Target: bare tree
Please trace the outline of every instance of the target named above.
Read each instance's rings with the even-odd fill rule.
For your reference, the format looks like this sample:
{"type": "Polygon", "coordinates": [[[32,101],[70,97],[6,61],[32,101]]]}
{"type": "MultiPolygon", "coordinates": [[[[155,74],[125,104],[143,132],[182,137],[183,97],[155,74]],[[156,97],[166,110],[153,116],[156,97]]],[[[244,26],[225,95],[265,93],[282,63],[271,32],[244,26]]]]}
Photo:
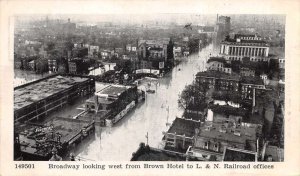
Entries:
{"type": "Polygon", "coordinates": [[[200,106],[206,103],[206,94],[207,90],[208,90],[206,85],[201,85],[196,83],[192,83],[194,84],[187,85],[180,95],[179,94],[178,104],[179,108],[181,108],[185,110],[189,108],[187,107],[194,106],[200,106]]]}

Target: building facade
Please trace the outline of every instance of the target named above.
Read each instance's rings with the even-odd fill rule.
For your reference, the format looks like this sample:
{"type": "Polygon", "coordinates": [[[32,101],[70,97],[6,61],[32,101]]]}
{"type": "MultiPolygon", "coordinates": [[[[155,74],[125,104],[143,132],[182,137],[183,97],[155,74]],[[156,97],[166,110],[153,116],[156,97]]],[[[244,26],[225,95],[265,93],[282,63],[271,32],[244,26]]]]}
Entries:
{"type": "Polygon", "coordinates": [[[221,42],[220,53],[226,60],[230,60],[230,61],[234,60],[238,60],[242,61],[243,57],[250,57],[250,61],[269,61],[269,45],[258,36],[256,35],[235,35],[234,39],[232,39],[228,38],[221,42]]]}
{"type": "Polygon", "coordinates": [[[174,43],[169,39],[162,39],[160,40],[140,40],[138,46],[138,58],[140,62],[141,64],[142,62],[141,68],[146,69],[154,69],[161,70],[173,67],[174,63],[173,50],[174,43]],[[148,62],[147,63],[147,64],[144,63],[148,62]]]}
{"type": "Polygon", "coordinates": [[[226,63],[225,59],[221,57],[210,57],[208,61],[207,60],[207,64],[206,66],[208,70],[211,70],[223,72],[230,74],[232,73],[232,70],[230,64],[226,63]]]}
{"type": "Polygon", "coordinates": [[[74,100],[75,98],[89,94],[94,92],[95,88],[95,83],[92,79],[85,77],[78,77],[58,75],[54,75],[14,88],[14,118],[15,122],[21,122],[33,119],[38,119],[42,117],[46,117],[49,113],[64,106],[69,102],[74,100]]]}
{"type": "Polygon", "coordinates": [[[212,88],[213,88],[217,90],[224,90],[239,91],[239,82],[240,78],[239,76],[235,74],[231,74],[231,75],[217,71],[208,71],[204,72],[198,72],[196,75],[196,81],[198,84],[202,84],[207,83],[211,89],[212,88]]]}
{"type": "Polygon", "coordinates": [[[257,151],[257,145],[256,128],[245,127],[237,126],[233,123],[230,122],[226,124],[222,123],[208,122],[204,122],[206,123],[202,124],[194,139],[194,145],[188,149],[187,154],[197,157],[202,158],[205,160],[222,161],[223,157],[224,150],[228,147],[246,150],[253,151],[257,151]]]}

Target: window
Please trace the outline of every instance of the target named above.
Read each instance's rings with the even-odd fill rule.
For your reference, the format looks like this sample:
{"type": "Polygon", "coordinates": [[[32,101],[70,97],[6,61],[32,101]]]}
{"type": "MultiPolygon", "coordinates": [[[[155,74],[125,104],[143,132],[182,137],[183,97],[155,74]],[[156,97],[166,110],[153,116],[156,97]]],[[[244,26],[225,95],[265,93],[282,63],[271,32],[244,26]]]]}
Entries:
{"type": "Polygon", "coordinates": [[[207,149],[208,149],[209,143],[208,141],[204,143],[204,148],[207,149]]]}
{"type": "Polygon", "coordinates": [[[219,145],[220,144],[216,143],[214,145],[214,150],[218,152],[219,150],[219,145]]]}

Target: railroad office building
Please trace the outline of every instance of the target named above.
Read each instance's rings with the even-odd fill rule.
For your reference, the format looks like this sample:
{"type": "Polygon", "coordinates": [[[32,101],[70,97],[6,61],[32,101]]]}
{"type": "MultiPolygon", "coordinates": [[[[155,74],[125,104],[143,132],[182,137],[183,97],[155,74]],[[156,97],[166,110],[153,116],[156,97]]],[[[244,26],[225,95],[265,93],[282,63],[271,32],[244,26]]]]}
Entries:
{"type": "Polygon", "coordinates": [[[58,75],[53,75],[30,83],[14,88],[14,118],[15,122],[21,122],[47,116],[47,114],[60,108],[66,104],[72,101],[78,97],[87,95],[93,93],[95,90],[95,83],[93,79],[86,77],[82,76],[58,75]]]}
{"type": "Polygon", "coordinates": [[[232,61],[233,60],[238,60],[242,61],[243,57],[250,57],[250,61],[255,61],[253,62],[262,61],[269,61],[269,44],[266,43],[260,36],[256,35],[244,35],[236,34],[234,38],[227,38],[223,41],[221,42],[220,53],[222,56],[226,58],[226,60],[232,61]]]}

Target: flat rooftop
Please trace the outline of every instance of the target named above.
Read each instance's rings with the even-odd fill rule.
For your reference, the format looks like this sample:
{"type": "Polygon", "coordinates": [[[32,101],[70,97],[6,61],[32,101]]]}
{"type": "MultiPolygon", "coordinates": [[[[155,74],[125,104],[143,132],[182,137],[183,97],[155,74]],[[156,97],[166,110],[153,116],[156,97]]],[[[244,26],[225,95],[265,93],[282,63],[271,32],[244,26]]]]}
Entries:
{"type": "Polygon", "coordinates": [[[114,84],[104,84],[96,83],[96,94],[101,94],[112,96],[118,96],[125,92],[128,89],[132,87],[130,86],[126,86],[114,84]]]}
{"type": "Polygon", "coordinates": [[[34,103],[43,99],[50,96],[60,92],[77,84],[85,81],[89,79],[87,78],[76,77],[68,76],[63,76],[57,75],[57,76],[42,80],[28,85],[24,87],[18,88],[14,90],[14,110],[17,110],[22,108],[30,104],[34,103]]]}
{"type": "Polygon", "coordinates": [[[148,152],[140,155],[141,156],[137,157],[136,161],[186,161],[186,158],[181,156],[171,155],[167,153],[154,151],[152,151],[152,150],[148,152]]]}
{"type": "Polygon", "coordinates": [[[45,124],[47,126],[53,125],[54,127],[54,131],[59,133],[63,136],[61,136],[61,141],[68,141],[78,133],[82,130],[81,129],[89,124],[89,122],[81,121],[70,119],[71,120],[65,119],[56,118],[50,121],[45,124]]]}
{"type": "Polygon", "coordinates": [[[232,125],[228,124],[228,126],[226,127],[221,123],[205,122],[205,123],[202,127],[201,125],[199,136],[202,137],[216,139],[233,142],[246,144],[246,140],[256,141],[256,127],[251,127],[253,126],[247,127],[246,126],[240,127],[236,127],[236,128],[232,125]],[[234,131],[238,131],[239,133],[239,135],[234,134],[234,131]],[[221,131],[220,129],[222,129],[222,133],[221,131]],[[209,127],[209,131],[208,129],[209,127]]]}
{"type": "Polygon", "coordinates": [[[118,95],[118,96],[127,90],[127,87],[123,86],[112,85],[108,87],[101,91],[102,94],[114,95],[118,95]]]}
{"type": "Polygon", "coordinates": [[[242,40],[239,42],[236,41],[236,39],[229,39],[221,41],[221,44],[233,45],[244,46],[252,46],[257,47],[255,46],[265,47],[269,47],[269,43],[268,45],[265,41],[261,40],[242,40]]]}
{"type": "Polygon", "coordinates": [[[256,153],[251,151],[238,149],[234,148],[226,148],[225,153],[224,151],[224,156],[222,157],[224,157],[223,161],[249,161],[247,162],[252,161],[256,161],[257,159],[256,153]]]}
{"type": "Polygon", "coordinates": [[[226,63],[226,62],[225,58],[221,57],[211,57],[207,60],[207,64],[208,63],[215,61],[219,62],[226,63]]]}
{"type": "MultiPolygon", "coordinates": [[[[48,122],[43,125],[44,127],[48,127],[52,124],[54,128],[53,128],[55,133],[59,133],[61,136],[61,142],[68,141],[78,134],[79,132],[80,134],[81,129],[89,124],[90,123],[86,122],[71,120],[56,118],[48,122]]],[[[26,136],[34,132],[38,127],[39,126],[32,126],[26,130],[20,133],[20,138],[21,144],[28,146],[26,147],[22,147],[22,151],[24,152],[38,154],[43,155],[48,154],[40,150],[37,150],[36,145],[37,144],[35,140],[31,138],[29,138],[26,136]]],[[[48,131],[45,136],[52,133],[48,131]]]]}
{"type": "Polygon", "coordinates": [[[181,118],[176,118],[172,124],[168,131],[168,133],[175,133],[175,131],[177,135],[184,135],[184,133],[186,137],[193,137],[195,133],[195,129],[200,127],[200,122],[196,122],[194,121],[181,118]]]}

